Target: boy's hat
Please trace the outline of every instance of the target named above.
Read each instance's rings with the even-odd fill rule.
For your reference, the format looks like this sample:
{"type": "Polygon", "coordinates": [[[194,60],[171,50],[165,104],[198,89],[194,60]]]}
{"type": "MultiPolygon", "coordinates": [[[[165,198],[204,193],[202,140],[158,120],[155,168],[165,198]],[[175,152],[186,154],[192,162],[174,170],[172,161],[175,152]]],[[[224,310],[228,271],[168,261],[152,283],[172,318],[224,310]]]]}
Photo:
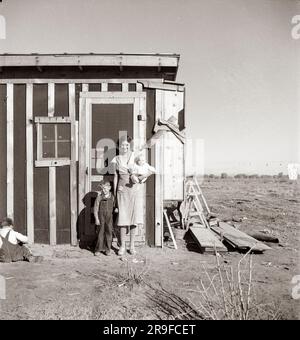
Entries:
{"type": "Polygon", "coordinates": [[[7,217],[6,217],[2,219],[1,224],[2,225],[6,226],[10,226],[13,225],[13,220],[11,218],[7,217]]]}
{"type": "Polygon", "coordinates": [[[106,180],[101,180],[103,181],[100,181],[98,186],[101,187],[106,187],[104,186],[108,187],[112,187],[111,186],[110,182],[106,180]]]}

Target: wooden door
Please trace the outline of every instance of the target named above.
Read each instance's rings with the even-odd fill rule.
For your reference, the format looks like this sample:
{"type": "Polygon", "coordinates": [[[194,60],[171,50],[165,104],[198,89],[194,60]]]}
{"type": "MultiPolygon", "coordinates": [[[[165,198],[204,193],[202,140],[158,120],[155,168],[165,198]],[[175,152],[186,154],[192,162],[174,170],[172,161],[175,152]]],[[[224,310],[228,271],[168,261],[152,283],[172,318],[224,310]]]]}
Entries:
{"type": "MultiPolygon", "coordinates": [[[[117,139],[126,133],[134,139],[133,151],[138,151],[145,142],[146,135],[145,112],[145,104],[146,98],[144,93],[102,92],[86,92],[81,95],[80,103],[79,140],[79,203],[86,194],[96,192],[99,182],[103,179],[108,179],[113,185],[113,176],[111,172],[110,162],[116,154],[117,139]]],[[[144,223],[138,226],[136,233],[136,240],[139,242],[145,242],[145,217],[144,223]]],[[[146,191],[143,196],[144,217],[145,215],[146,191]]]]}

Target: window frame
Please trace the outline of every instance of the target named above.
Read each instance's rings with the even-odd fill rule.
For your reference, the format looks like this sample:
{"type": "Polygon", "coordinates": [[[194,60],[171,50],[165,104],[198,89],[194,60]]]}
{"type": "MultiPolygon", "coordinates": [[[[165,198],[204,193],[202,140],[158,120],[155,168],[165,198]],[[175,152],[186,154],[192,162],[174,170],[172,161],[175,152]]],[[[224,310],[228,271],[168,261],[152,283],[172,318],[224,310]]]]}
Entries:
{"type": "MultiPolygon", "coordinates": [[[[71,117],[35,117],[34,121],[36,125],[37,138],[36,143],[36,151],[37,151],[35,163],[35,167],[42,167],[63,166],[71,164],[71,153],[69,157],[65,157],[43,158],[43,125],[48,124],[56,124],[55,131],[55,136],[54,140],[55,144],[55,153],[57,156],[57,147],[58,143],[57,136],[57,124],[70,124],[70,130],[71,128],[71,117]]],[[[70,145],[71,147],[72,139],[70,135],[70,145]]]]}

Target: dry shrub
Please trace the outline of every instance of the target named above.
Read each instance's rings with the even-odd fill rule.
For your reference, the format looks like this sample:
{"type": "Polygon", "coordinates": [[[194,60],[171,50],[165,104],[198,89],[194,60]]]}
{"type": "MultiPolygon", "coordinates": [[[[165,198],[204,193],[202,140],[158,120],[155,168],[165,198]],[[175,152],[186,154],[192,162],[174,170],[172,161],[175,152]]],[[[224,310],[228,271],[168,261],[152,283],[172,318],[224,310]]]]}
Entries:
{"type": "Polygon", "coordinates": [[[253,263],[251,251],[244,255],[238,263],[236,268],[224,264],[220,265],[220,255],[216,253],[216,273],[212,276],[204,267],[205,283],[201,278],[200,283],[196,290],[190,291],[198,294],[198,301],[189,299],[190,303],[207,319],[214,320],[240,320],[263,319],[279,319],[280,315],[273,304],[265,304],[257,302],[253,288],[253,263]]]}

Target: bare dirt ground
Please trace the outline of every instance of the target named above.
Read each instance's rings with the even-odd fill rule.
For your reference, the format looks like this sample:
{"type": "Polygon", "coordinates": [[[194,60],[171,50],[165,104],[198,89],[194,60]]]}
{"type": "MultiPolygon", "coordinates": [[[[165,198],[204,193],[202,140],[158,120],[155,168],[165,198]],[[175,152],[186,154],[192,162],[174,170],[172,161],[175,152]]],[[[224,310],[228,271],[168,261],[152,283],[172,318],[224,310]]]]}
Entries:
{"type": "MultiPolygon", "coordinates": [[[[162,249],[156,249],[147,247],[139,248],[136,256],[126,256],[122,261],[117,255],[96,257],[88,251],[69,246],[51,246],[36,245],[32,248],[34,253],[45,256],[44,262],[40,264],[20,263],[0,264],[0,274],[6,278],[6,300],[0,300],[0,319],[201,319],[209,317],[204,313],[201,289],[201,281],[206,282],[216,274],[216,256],[212,254],[202,254],[196,251],[188,250],[186,241],[178,240],[178,250],[173,250],[171,242],[162,249]]],[[[220,219],[235,220],[242,218],[242,222],[231,222],[242,231],[264,231],[279,238],[280,244],[269,244],[272,249],[262,254],[252,256],[253,263],[251,299],[258,307],[249,314],[248,318],[266,318],[299,319],[300,301],[292,298],[292,277],[299,274],[300,183],[277,178],[228,179],[206,179],[202,185],[203,191],[212,210],[220,219]]],[[[222,265],[235,268],[243,254],[228,252],[217,257],[222,265]]],[[[216,284],[216,288],[220,293],[221,287],[216,284]]],[[[214,299],[213,293],[207,297],[214,299]]]]}

